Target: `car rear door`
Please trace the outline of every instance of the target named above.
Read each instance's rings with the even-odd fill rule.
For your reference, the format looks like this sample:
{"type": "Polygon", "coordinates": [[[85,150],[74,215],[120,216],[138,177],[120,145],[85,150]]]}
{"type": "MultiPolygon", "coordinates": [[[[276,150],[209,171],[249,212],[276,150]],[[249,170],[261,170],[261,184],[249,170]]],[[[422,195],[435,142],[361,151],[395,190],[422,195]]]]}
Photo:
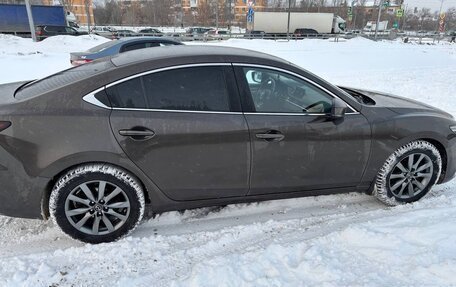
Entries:
{"type": "Polygon", "coordinates": [[[331,111],[333,95],[322,87],[295,74],[271,67],[256,67],[237,65],[235,70],[238,81],[241,85],[243,104],[252,142],[252,169],[249,195],[328,189],[357,186],[361,180],[369,156],[371,136],[370,126],[364,115],[350,109],[342,120],[331,120],[327,115],[331,111]]]}
{"type": "Polygon", "coordinates": [[[229,65],[215,64],[178,67],[157,71],[109,86],[106,90],[111,102],[113,109],[110,119],[113,132],[119,144],[132,161],[149,176],[159,189],[174,200],[187,200],[242,196],[248,192],[250,164],[250,143],[247,125],[240,108],[239,96],[232,67],[229,65]]]}

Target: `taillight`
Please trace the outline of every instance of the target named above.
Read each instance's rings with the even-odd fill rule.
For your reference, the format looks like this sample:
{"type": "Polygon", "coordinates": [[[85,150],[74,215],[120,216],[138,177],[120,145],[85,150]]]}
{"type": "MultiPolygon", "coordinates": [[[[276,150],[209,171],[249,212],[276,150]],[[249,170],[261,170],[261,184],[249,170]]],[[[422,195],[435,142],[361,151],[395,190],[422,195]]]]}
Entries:
{"type": "Polygon", "coordinates": [[[77,66],[87,63],[94,61],[91,59],[79,59],[77,60],[72,60],[70,61],[73,66],[77,66]]]}
{"type": "Polygon", "coordinates": [[[6,129],[11,126],[11,122],[7,121],[0,121],[0,132],[6,129]]]}

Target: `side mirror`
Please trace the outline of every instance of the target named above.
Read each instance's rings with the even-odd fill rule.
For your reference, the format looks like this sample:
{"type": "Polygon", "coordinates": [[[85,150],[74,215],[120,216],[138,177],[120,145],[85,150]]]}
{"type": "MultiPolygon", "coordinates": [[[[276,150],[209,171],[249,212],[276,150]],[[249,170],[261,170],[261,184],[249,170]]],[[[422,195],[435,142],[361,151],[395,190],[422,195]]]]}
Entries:
{"type": "Polygon", "coordinates": [[[344,118],[347,108],[348,108],[346,103],[342,100],[338,98],[334,98],[332,102],[331,114],[331,118],[335,120],[344,118]]]}

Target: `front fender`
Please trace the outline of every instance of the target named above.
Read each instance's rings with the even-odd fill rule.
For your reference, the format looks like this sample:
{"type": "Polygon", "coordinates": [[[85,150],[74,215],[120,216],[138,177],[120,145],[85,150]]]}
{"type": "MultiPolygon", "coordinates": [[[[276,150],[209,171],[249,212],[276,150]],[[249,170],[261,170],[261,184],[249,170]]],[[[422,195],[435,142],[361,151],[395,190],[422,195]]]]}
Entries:
{"type": "MultiPolygon", "coordinates": [[[[455,144],[454,134],[449,128],[453,121],[445,117],[437,115],[433,113],[419,113],[399,114],[386,108],[364,108],[363,113],[370,122],[372,129],[372,145],[371,154],[362,182],[366,185],[370,185],[375,179],[379,170],[390,155],[396,150],[402,146],[412,141],[421,139],[430,141],[437,145],[438,148],[443,148],[447,159],[444,166],[443,174],[448,181],[449,174],[454,174],[455,164],[454,156],[455,144]]],[[[442,177],[440,182],[445,181],[442,177]]]]}

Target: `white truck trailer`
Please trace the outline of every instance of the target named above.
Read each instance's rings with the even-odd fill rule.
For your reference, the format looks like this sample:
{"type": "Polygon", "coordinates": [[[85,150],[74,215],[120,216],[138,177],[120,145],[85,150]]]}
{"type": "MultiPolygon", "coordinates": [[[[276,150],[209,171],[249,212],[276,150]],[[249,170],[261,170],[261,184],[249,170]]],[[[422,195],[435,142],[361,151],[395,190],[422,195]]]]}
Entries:
{"type": "MultiPolygon", "coordinates": [[[[374,21],[368,21],[366,24],[366,25],[363,30],[369,32],[374,32],[376,29],[376,22],[374,21]]],[[[384,31],[388,29],[388,21],[380,21],[379,24],[378,31],[384,31]]]]}
{"type": "MultiPolygon", "coordinates": [[[[319,34],[340,33],[345,31],[346,21],[340,17],[331,13],[316,13],[294,12],[290,12],[290,26],[289,31],[291,35],[296,29],[315,29],[319,34]]],[[[267,34],[273,34],[278,35],[287,33],[288,19],[288,12],[255,12],[254,16],[253,29],[251,30],[263,31],[267,34]]]]}

